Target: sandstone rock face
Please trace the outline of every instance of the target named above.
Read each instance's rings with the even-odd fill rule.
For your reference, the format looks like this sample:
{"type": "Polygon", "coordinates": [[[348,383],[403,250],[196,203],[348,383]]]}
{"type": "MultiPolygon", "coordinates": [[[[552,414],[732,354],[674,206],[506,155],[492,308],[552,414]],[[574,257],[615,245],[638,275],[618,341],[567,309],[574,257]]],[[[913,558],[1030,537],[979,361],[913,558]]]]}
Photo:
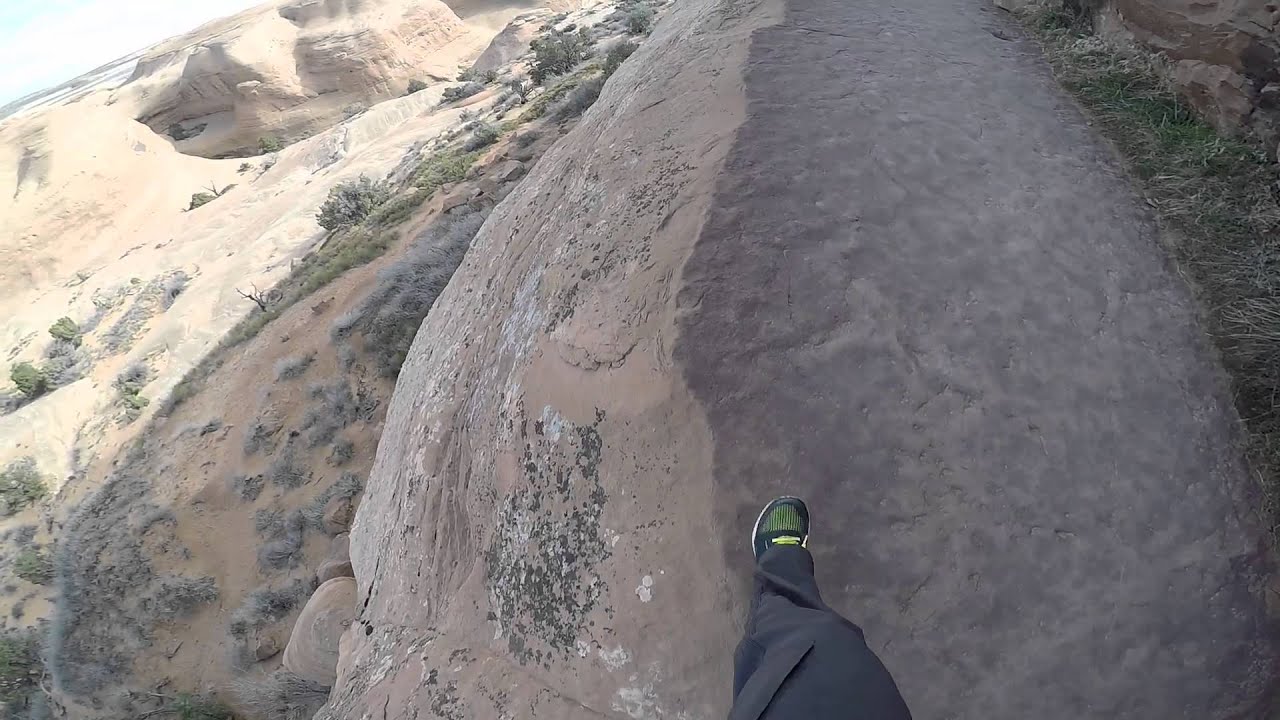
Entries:
{"type": "Polygon", "coordinates": [[[310,598],[296,622],[283,656],[283,668],[308,680],[330,686],[334,683],[339,652],[339,639],[350,625],[356,613],[356,584],[353,578],[339,577],[322,584],[310,598]]]}
{"type": "Polygon", "coordinates": [[[723,582],[718,535],[699,518],[710,517],[710,441],[704,418],[673,363],[679,269],[698,234],[720,165],[745,108],[739,72],[752,28],[768,19],[769,7],[751,2],[726,5],[693,0],[673,5],[655,33],[611,79],[600,99],[494,211],[418,334],[393,396],[378,455],[350,537],[362,613],[343,639],[340,676],[322,718],[360,717],[370,708],[389,707],[388,717],[405,717],[418,707],[452,717],[711,717],[722,712],[728,689],[703,682],[708,676],[728,677],[737,620],[723,582]],[[681,632],[665,632],[679,615],[681,632]]]}
{"type": "Polygon", "coordinates": [[[348,531],[355,512],[356,502],[354,498],[348,498],[334,497],[325,505],[323,517],[323,526],[325,531],[331,535],[339,535],[348,531]]]}
{"type": "Polygon", "coordinates": [[[508,65],[530,51],[530,43],[539,33],[539,28],[551,15],[550,11],[541,9],[519,15],[497,34],[472,66],[472,70],[480,72],[499,69],[508,65]]]}
{"type": "Polygon", "coordinates": [[[1107,0],[1100,13],[1098,26],[1104,33],[1126,35],[1151,48],[1165,53],[1177,64],[1176,81],[1208,119],[1221,130],[1233,133],[1252,131],[1273,145],[1280,139],[1280,114],[1259,102],[1266,84],[1280,80],[1280,39],[1276,33],[1280,15],[1276,4],[1265,0],[1107,0]]]}
{"type": "Polygon", "coordinates": [[[178,144],[185,153],[214,157],[254,151],[261,137],[272,136],[285,141],[331,125],[352,104],[367,104],[401,94],[410,79],[451,78],[459,62],[480,49],[485,35],[467,25],[440,1],[411,2],[407,0],[294,0],[258,8],[156,47],[140,60],[131,81],[118,91],[119,98],[131,103],[136,118],[162,134],[180,125],[191,136],[178,144]]]}

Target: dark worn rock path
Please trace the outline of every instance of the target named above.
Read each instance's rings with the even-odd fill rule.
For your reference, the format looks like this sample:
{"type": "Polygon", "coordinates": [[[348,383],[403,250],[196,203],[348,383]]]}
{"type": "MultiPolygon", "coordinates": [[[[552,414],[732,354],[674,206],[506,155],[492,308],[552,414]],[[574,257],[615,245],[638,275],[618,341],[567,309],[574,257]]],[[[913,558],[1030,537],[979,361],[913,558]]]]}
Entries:
{"type": "Polygon", "coordinates": [[[786,0],[784,22],[755,33],[745,76],[749,112],[721,177],[711,215],[684,271],[682,336],[676,355],[697,398],[706,405],[714,435],[716,521],[740,590],[748,580],[747,529],[761,502],[782,491],[805,495],[817,512],[814,551],[827,601],[863,626],[919,718],[1254,718],[1276,667],[1264,604],[1265,558],[1226,380],[1198,324],[1191,294],[1166,260],[1156,229],[1110,152],[1051,76],[1037,49],[1007,18],[978,0],[786,0]]]}

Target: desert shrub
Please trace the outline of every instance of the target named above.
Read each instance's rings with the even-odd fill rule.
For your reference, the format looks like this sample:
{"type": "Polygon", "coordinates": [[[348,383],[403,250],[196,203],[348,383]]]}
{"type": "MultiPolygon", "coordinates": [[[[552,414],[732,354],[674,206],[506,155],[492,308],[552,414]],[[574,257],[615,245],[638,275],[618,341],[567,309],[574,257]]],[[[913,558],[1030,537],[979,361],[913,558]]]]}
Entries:
{"type": "Polygon", "coordinates": [[[192,194],[189,202],[188,211],[196,209],[203,206],[219,197],[213,193],[201,191],[192,194]]]}
{"type": "Polygon", "coordinates": [[[29,399],[35,398],[45,393],[48,389],[48,379],[43,370],[28,362],[21,362],[12,366],[10,372],[10,378],[19,393],[29,399]]]}
{"type": "Polygon", "coordinates": [[[367,106],[360,103],[354,103],[348,105],[343,108],[343,113],[344,119],[351,119],[364,113],[368,110],[367,106]]]}
{"type": "Polygon", "coordinates": [[[243,444],[243,452],[247,457],[265,449],[268,454],[274,451],[275,445],[275,437],[283,428],[283,423],[273,415],[268,414],[258,418],[252,423],[246,432],[243,444]]]}
{"type": "Polygon", "coordinates": [[[116,378],[115,385],[119,394],[119,402],[124,410],[124,418],[127,423],[136,420],[150,403],[149,399],[141,394],[141,389],[150,381],[151,373],[149,366],[142,362],[134,362],[127,366],[116,378]]]}
{"type": "Polygon", "coordinates": [[[580,30],[576,33],[554,30],[549,33],[532,41],[531,46],[534,56],[530,72],[530,79],[536,84],[542,85],[549,77],[567,73],[575,66],[591,55],[591,39],[586,30],[580,30]]]}
{"type": "Polygon", "coordinates": [[[305,374],[316,358],[316,352],[311,352],[306,355],[284,358],[277,362],[275,366],[275,374],[277,380],[286,380],[298,378],[305,374]]]}
{"type": "Polygon", "coordinates": [[[334,230],[359,223],[390,197],[390,188],[384,183],[375,181],[362,174],[358,179],[344,181],[331,189],[327,198],[321,206],[316,219],[320,226],[327,230],[334,230]]]}
{"type": "Polygon", "coordinates": [[[262,474],[248,475],[237,475],[232,478],[232,486],[233,490],[240,499],[252,502],[259,496],[265,484],[265,478],[262,474]]]}
{"type": "Polygon", "coordinates": [[[143,713],[139,718],[158,717],[173,717],[179,720],[234,720],[234,713],[228,708],[214,700],[205,696],[181,693],[174,696],[151,695],[163,701],[161,706],[143,713]]]}
{"type": "Polygon", "coordinates": [[[434,153],[425,159],[419,166],[415,173],[414,183],[417,187],[433,191],[443,184],[458,182],[465,178],[467,172],[478,157],[478,154],[448,152],[434,153]]]}
{"type": "Polygon", "coordinates": [[[135,296],[132,304],[111,327],[102,335],[102,346],[108,355],[115,355],[130,348],[138,335],[152,317],[165,308],[166,299],[170,294],[168,288],[172,283],[179,283],[185,287],[186,272],[178,270],[168,272],[154,279],[135,291],[135,296]]]}
{"type": "Polygon", "coordinates": [[[493,144],[498,140],[501,134],[500,130],[496,127],[487,123],[481,123],[475,129],[472,135],[464,144],[464,150],[468,152],[475,151],[493,144]]]}
{"type": "Polygon", "coordinates": [[[78,325],[69,317],[64,316],[58,319],[49,329],[50,335],[57,340],[63,341],[77,345],[81,344],[81,331],[78,325]]]}
{"type": "Polygon", "coordinates": [[[359,305],[348,320],[344,333],[333,332],[339,336],[357,329],[364,334],[365,346],[375,351],[381,370],[388,375],[397,375],[419,326],[463,259],[472,239],[485,220],[483,212],[443,216],[418,235],[402,258],[380,272],[378,286],[359,305]]]}
{"type": "Polygon", "coordinates": [[[45,349],[45,360],[40,369],[46,381],[47,387],[51,389],[69,384],[85,376],[93,364],[93,358],[79,343],[58,339],[45,349]]]}
{"type": "Polygon", "coordinates": [[[273,136],[264,136],[259,139],[258,144],[259,150],[263,153],[272,153],[280,151],[283,147],[282,142],[277,138],[273,136]]]}
{"type": "Polygon", "coordinates": [[[633,35],[640,35],[649,32],[652,27],[654,15],[653,9],[646,5],[639,4],[628,11],[626,19],[626,26],[627,32],[633,35]]]}
{"type": "Polygon", "coordinates": [[[274,485],[288,489],[296,488],[308,482],[311,476],[310,470],[296,459],[291,451],[287,450],[268,467],[267,476],[274,485]]]}
{"type": "Polygon", "coordinates": [[[0,473],[0,516],[11,516],[44,498],[47,493],[46,485],[33,457],[25,456],[9,463],[0,473]]]}
{"type": "Polygon", "coordinates": [[[460,74],[457,79],[460,81],[472,81],[484,84],[491,84],[496,82],[498,75],[497,71],[492,69],[488,70],[479,70],[472,68],[460,74]]]}
{"type": "Polygon", "coordinates": [[[557,120],[565,120],[579,116],[598,99],[605,80],[604,76],[597,76],[583,81],[567,94],[551,113],[553,118],[557,120]]]}
{"type": "Polygon", "coordinates": [[[358,406],[354,395],[345,379],[339,378],[327,384],[313,384],[309,391],[312,402],[301,423],[301,428],[308,432],[308,447],[315,448],[331,442],[338,432],[347,426],[358,417],[358,406]]]}
{"type": "Polygon", "coordinates": [[[219,595],[215,580],[211,577],[194,578],[182,576],[175,576],[162,579],[152,598],[146,602],[146,609],[163,619],[171,619],[190,616],[199,606],[216,601],[219,595]]]}
{"type": "Polygon", "coordinates": [[[441,104],[447,104],[461,100],[479,93],[485,88],[483,84],[476,82],[464,82],[464,83],[446,88],[442,94],[441,104]]]}
{"type": "Polygon", "coordinates": [[[248,675],[237,678],[232,685],[232,693],[242,711],[252,720],[310,720],[328,700],[330,688],[306,679],[282,669],[266,675],[248,675]]]}
{"type": "Polygon", "coordinates": [[[329,502],[336,498],[343,499],[353,498],[364,490],[364,484],[360,477],[351,472],[344,472],[338,481],[337,481],[300,510],[308,526],[317,530],[323,531],[324,511],[329,502]]]}
{"type": "Polygon", "coordinates": [[[253,169],[253,165],[248,162],[242,162],[236,171],[241,174],[248,172],[253,169]]]}
{"type": "Polygon", "coordinates": [[[603,66],[603,74],[605,78],[610,77],[624,61],[638,49],[638,45],[630,41],[626,41],[615,44],[607,54],[605,62],[603,66]]]}
{"type": "Polygon", "coordinates": [[[410,79],[407,88],[406,95],[410,95],[426,89],[429,87],[427,83],[419,79],[410,79]]]}
{"type": "Polygon", "coordinates": [[[336,466],[341,466],[355,457],[355,450],[354,443],[348,440],[340,439],[333,443],[329,457],[329,462],[336,466]]]}
{"type": "Polygon", "coordinates": [[[255,528],[261,527],[260,532],[272,539],[259,547],[257,556],[259,567],[265,572],[296,567],[304,560],[303,549],[308,520],[302,510],[295,510],[287,515],[275,514],[266,519],[255,515],[255,528]]]}
{"type": "Polygon", "coordinates": [[[47,584],[52,578],[53,569],[50,557],[45,553],[35,548],[28,548],[19,553],[14,560],[14,575],[30,583],[42,585],[47,584]]]}
{"type": "Polygon", "coordinates": [[[195,125],[190,128],[186,128],[180,123],[171,123],[165,132],[175,141],[182,141],[200,135],[207,127],[207,123],[200,123],[195,125]]]}
{"type": "Polygon", "coordinates": [[[0,704],[15,701],[36,685],[34,673],[40,666],[39,646],[37,636],[29,632],[8,632],[0,635],[0,704]]]}
{"type": "Polygon", "coordinates": [[[396,225],[408,218],[413,212],[420,208],[425,200],[430,197],[431,191],[424,189],[415,189],[400,195],[391,199],[378,208],[367,218],[366,223],[382,227],[387,227],[396,225]]]}
{"type": "Polygon", "coordinates": [[[303,602],[314,589],[314,583],[296,579],[290,584],[280,588],[261,587],[248,594],[242,604],[232,612],[230,620],[230,632],[237,636],[244,636],[250,632],[282,619],[303,602]]]}
{"type": "Polygon", "coordinates": [[[525,78],[521,77],[513,77],[505,82],[505,87],[523,102],[527,100],[529,94],[535,86],[525,78]]]}

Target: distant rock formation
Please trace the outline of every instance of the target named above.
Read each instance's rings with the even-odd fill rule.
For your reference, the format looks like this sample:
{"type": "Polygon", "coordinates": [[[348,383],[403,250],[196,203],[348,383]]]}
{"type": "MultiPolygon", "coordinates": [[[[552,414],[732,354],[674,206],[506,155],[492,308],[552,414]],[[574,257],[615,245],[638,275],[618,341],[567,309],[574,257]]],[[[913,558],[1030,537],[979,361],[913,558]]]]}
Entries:
{"type": "Polygon", "coordinates": [[[153,48],[140,59],[131,80],[116,93],[130,104],[136,119],[175,139],[184,153],[213,157],[257,153],[263,137],[286,141],[331,125],[351,108],[402,94],[411,79],[451,79],[461,61],[481,49],[485,34],[475,31],[439,0],[295,0],[252,10],[153,48]]]}

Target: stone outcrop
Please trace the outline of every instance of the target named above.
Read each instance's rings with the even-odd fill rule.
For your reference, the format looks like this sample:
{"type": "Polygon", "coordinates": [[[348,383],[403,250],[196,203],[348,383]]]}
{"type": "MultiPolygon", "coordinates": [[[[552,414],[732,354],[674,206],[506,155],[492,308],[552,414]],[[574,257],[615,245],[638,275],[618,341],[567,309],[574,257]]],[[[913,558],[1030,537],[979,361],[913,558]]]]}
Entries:
{"type": "Polygon", "coordinates": [[[353,105],[366,105],[402,94],[410,79],[451,79],[459,62],[480,49],[486,34],[465,24],[449,7],[438,1],[385,0],[374,3],[357,0],[294,0],[251,10],[152,49],[140,59],[132,78],[116,95],[133,106],[134,116],[154,130],[174,137],[183,152],[211,157],[255,152],[261,138],[269,136],[285,141],[328,127],[353,105]]]}
{"type": "Polygon", "coordinates": [[[330,687],[334,682],[339,650],[339,639],[350,625],[356,613],[356,584],[353,578],[339,577],[328,581],[321,585],[310,598],[299,616],[284,652],[282,667],[296,676],[330,687]]]}
{"type": "Polygon", "coordinates": [[[404,717],[421,707],[445,717],[711,717],[724,707],[725,688],[703,680],[728,674],[736,619],[716,578],[720,542],[702,518],[710,517],[710,444],[702,411],[690,397],[673,362],[679,268],[698,233],[720,164],[744,109],[739,71],[752,27],[768,18],[764,4],[691,1],[673,5],[655,33],[610,80],[599,100],[494,210],[453,279],[422,326],[400,376],[373,469],[351,534],[361,613],[344,640],[338,682],[320,718],[358,717],[369,708],[389,708],[387,717],[404,717]],[[682,632],[664,632],[678,616],[682,632]]]}
{"type": "Polygon", "coordinates": [[[472,71],[481,72],[500,69],[509,65],[530,51],[530,42],[539,34],[541,26],[552,16],[550,10],[540,9],[522,14],[512,19],[493,39],[485,50],[476,60],[471,67],[472,71]]]}
{"type": "Polygon", "coordinates": [[[1200,113],[1221,131],[1233,134],[1253,132],[1273,149],[1280,140],[1280,106],[1272,100],[1280,88],[1280,37],[1276,36],[1280,13],[1277,4],[1264,0],[1107,0],[1101,3],[1095,24],[1102,35],[1130,39],[1168,56],[1174,64],[1174,81],[1200,113]]]}

